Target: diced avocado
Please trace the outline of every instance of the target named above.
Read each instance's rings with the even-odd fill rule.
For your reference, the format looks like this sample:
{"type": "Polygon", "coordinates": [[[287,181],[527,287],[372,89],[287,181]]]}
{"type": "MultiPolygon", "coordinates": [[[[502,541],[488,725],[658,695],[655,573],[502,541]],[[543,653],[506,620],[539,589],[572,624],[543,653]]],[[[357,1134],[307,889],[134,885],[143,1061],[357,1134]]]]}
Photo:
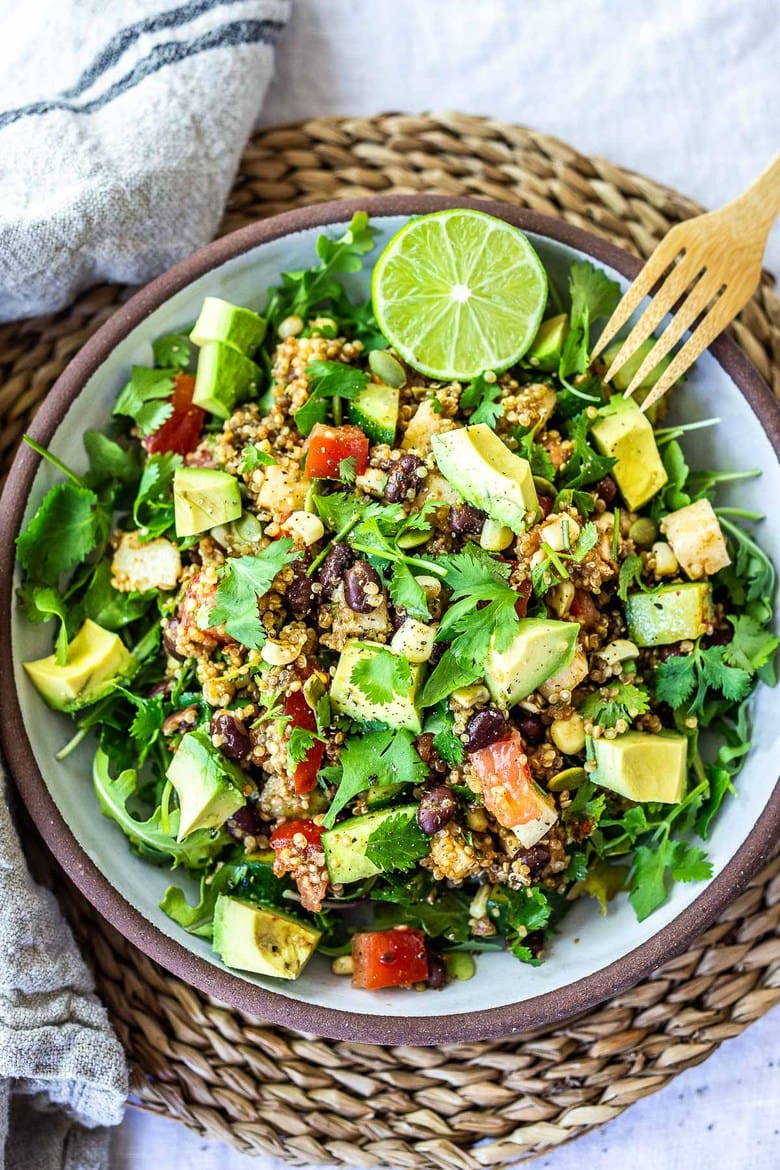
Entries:
{"type": "Polygon", "coordinates": [[[603,454],[614,457],[617,461],[611,472],[619,487],[628,509],[636,511],[651,499],[667,482],[668,478],[656,445],[652,425],[633,400],[615,396],[606,407],[601,408],[598,419],[592,428],[592,435],[597,446],[603,454]]]}
{"type": "Polygon", "coordinates": [[[491,647],[485,663],[485,682],[495,702],[504,707],[508,707],[528,696],[550,677],[567,666],[574,656],[580,627],[578,623],[530,618],[519,621],[517,636],[506,650],[499,652],[491,647]]]}
{"type": "Polygon", "coordinates": [[[266,320],[255,312],[215,297],[206,297],[197,321],[190,334],[190,340],[200,348],[211,342],[220,342],[233,348],[245,355],[250,355],[263,341],[266,330],[266,320]]]}
{"type": "Polygon", "coordinates": [[[486,512],[488,516],[517,533],[522,533],[539,514],[539,505],[530,465],[527,460],[514,454],[486,424],[481,423],[433,436],[431,440],[435,457],[442,474],[467,502],[486,512]]]}
{"type": "Polygon", "coordinates": [[[629,594],[626,603],[626,618],[629,637],[640,647],[667,645],[687,639],[694,640],[707,631],[711,617],[711,590],[709,584],[702,582],[665,585],[651,592],[637,592],[629,594]]]}
{"type": "Polygon", "coordinates": [[[183,736],[166,773],[178,796],[180,811],[178,841],[182,840],[199,828],[218,828],[247,802],[242,790],[247,779],[237,765],[225,757],[213,746],[207,730],[198,729],[183,736]]]}
{"type": "Polygon", "coordinates": [[[374,812],[346,820],[322,835],[322,839],[329,875],[332,883],[347,883],[365,879],[381,872],[380,868],[365,855],[370,835],[390,816],[403,818],[404,824],[416,817],[418,805],[414,804],[374,812]]]}
{"type": "Polygon", "coordinates": [[[523,363],[545,372],[552,372],[558,368],[563,347],[568,331],[568,314],[561,314],[543,321],[531,346],[524,356],[523,363]]]}
{"type": "MultiPolygon", "coordinates": [[[[622,392],[626,390],[642,363],[652,350],[656,342],[656,338],[649,338],[638,346],[632,355],[612,378],[611,383],[616,389],[622,392]]],[[[655,385],[672,360],[672,355],[667,353],[643,380],[639,385],[638,390],[649,390],[655,385]]],[[[602,359],[608,368],[617,356],[623,344],[622,340],[618,340],[610,345],[603,353],[602,359]]]]}
{"type": "Polygon", "coordinates": [[[349,405],[349,421],[360,427],[373,443],[393,444],[399,411],[400,391],[396,388],[378,383],[370,382],[349,405]]]}
{"type": "Polygon", "coordinates": [[[238,481],[228,473],[216,469],[183,467],[175,470],[173,486],[175,525],[177,537],[191,536],[238,519],[242,512],[242,504],[238,481]]]}
{"type": "Polygon", "coordinates": [[[611,739],[601,737],[591,741],[598,769],[590,777],[597,784],[631,800],[640,802],[679,803],[685,795],[687,780],[687,737],[669,730],[656,733],[628,731],[611,739]]]}
{"type": "Polygon", "coordinates": [[[283,979],[297,979],[317,947],[321,933],[309,925],[270,906],[259,906],[222,893],[216,900],[213,922],[213,947],[228,967],[283,979]]]}
{"type": "Polygon", "coordinates": [[[217,341],[209,341],[200,348],[198,359],[193,404],[223,419],[229,418],[237,404],[251,396],[258,386],[259,369],[250,359],[233,347],[217,341]]]}
{"type": "Polygon", "coordinates": [[[424,664],[410,664],[412,683],[407,693],[396,695],[391,703],[372,702],[351,680],[353,671],[358,662],[372,657],[381,651],[391,653],[388,648],[377,643],[354,640],[347,643],[341,652],[330,690],[330,697],[332,710],[363,722],[380,722],[390,727],[407,729],[419,734],[421,730],[421,721],[416,702],[424,671],[424,664]]]}
{"type": "Polygon", "coordinates": [[[68,646],[66,663],[58,665],[55,655],[24,663],[24,668],[33,683],[49,705],[56,710],[73,711],[89,705],[109,692],[115,681],[127,677],[134,667],[134,660],[118,635],[107,630],[88,618],[68,646]]]}

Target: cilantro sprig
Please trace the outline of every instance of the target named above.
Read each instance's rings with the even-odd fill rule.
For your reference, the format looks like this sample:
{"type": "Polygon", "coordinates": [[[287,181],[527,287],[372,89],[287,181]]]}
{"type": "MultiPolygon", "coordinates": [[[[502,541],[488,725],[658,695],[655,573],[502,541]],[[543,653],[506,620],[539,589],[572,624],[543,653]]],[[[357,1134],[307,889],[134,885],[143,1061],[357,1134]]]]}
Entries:
{"type": "Polygon", "coordinates": [[[309,398],[293,415],[296,426],[301,435],[308,436],[315,425],[327,421],[328,400],[354,399],[369,382],[369,375],[364,371],[343,362],[315,359],[305,368],[309,381],[309,398]]]}
{"type": "MultiPolygon", "coordinates": [[[[531,569],[531,583],[534,594],[539,597],[543,597],[553,585],[569,579],[569,564],[574,563],[581,563],[598,541],[598,530],[593,522],[589,522],[582,529],[573,547],[568,551],[557,551],[543,540],[540,547],[546,558],[531,569]]],[[[562,526],[566,531],[566,516],[562,520],[562,526]]]]}
{"type": "Polygon", "coordinates": [[[350,737],[342,748],[338,766],[327,770],[326,778],[337,783],[335,794],[323,821],[325,828],[332,828],[338,813],[358,795],[371,787],[402,782],[417,784],[425,780],[428,770],[414,747],[414,738],[409,730],[376,730],[367,735],[350,737]]]}
{"type": "Polygon", "coordinates": [[[224,624],[227,633],[249,649],[258,650],[266,643],[266,633],[258,612],[258,600],[267,593],[277,574],[300,555],[300,550],[295,550],[291,539],[285,537],[272,543],[255,556],[230,557],[218,571],[219,583],[207,621],[209,626],[224,624]]]}
{"type": "Polygon", "coordinates": [[[350,680],[373,704],[391,704],[398,695],[408,694],[412,685],[412,676],[410,664],[406,658],[382,647],[369,655],[358,659],[353,668],[350,680]]]}
{"type": "Polygon", "coordinates": [[[743,699],[751,687],[751,674],[741,667],[730,665],[728,659],[728,647],[715,645],[704,649],[698,643],[689,655],[676,655],[657,665],[655,672],[655,687],[656,699],[676,709],[688,704],[689,713],[694,714],[702,710],[708,691],[717,691],[732,703],[743,699]]]}
{"type": "Polygon", "coordinates": [[[468,421],[469,425],[485,424],[493,428],[504,413],[504,406],[502,400],[504,392],[494,371],[488,371],[480,374],[465,387],[460,398],[460,406],[471,411],[468,421]]]}
{"type": "Polygon", "coordinates": [[[574,374],[586,372],[590,357],[591,328],[595,321],[610,315],[618,303],[621,293],[620,286],[609,278],[604,272],[587,261],[575,261],[570,268],[568,285],[571,298],[571,307],[569,317],[569,327],[563,347],[559,367],[559,375],[563,380],[574,374]]]}
{"type": "Polygon", "coordinates": [[[603,728],[613,728],[621,720],[630,725],[634,718],[648,712],[650,708],[650,697],[646,688],[640,684],[615,681],[591,693],[585,700],[580,708],[580,714],[586,719],[603,728]]]}

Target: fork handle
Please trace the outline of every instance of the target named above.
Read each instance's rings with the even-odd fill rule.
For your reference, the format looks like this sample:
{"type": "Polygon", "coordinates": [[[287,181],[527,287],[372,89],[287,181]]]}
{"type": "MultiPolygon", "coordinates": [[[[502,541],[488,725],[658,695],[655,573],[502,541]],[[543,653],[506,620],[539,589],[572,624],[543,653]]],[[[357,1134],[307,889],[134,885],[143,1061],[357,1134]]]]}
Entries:
{"type": "Polygon", "coordinates": [[[767,167],[735,202],[739,203],[759,219],[766,222],[768,228],[780,211],[780,155],[767,167]]]}

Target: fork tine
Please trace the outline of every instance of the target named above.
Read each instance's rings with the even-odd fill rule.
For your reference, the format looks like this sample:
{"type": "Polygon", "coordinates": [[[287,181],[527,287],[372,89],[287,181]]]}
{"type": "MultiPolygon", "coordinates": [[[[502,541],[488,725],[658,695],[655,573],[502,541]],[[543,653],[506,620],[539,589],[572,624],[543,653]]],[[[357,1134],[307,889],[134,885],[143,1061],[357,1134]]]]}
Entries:
{"type": "MultiPolygon", "coordinates": [[[[634,354],[638,347],[650,337],[675,303],[684,295],[687,287],[695,288],[704,275],[704,269],[696,273],[695,277],[684,286],[677,274],[679,269],[675,268],[652,297],[650,303],[623,342],[619,351],[607,370],[603,380],[608,383],[634,354]]],[[[634,376],[630,385],[638,384],[634,376]]]]}
{"type": "Polygon", "coordinates": [[[647,376],[669,352],[718,293],[719,289],[713,277],[705,272],[687,295],[667,327],[656,341],[652,349],[637,369],[624,393],[625,398],[631,397],[647,376]]]}
{"type": "Polygon", "coordinates": [[[671,386],[690,366],[721,332],[733,317],[733,311],[729,298],[721,296],[717,302],[710,310],[685,344],[675,356],[669,366],[641,405],[642,411],[646,411],[667,392],[671,386]]]}
{"type": "Polygon", "coordinates": [[[677,245],[676,234],[677,228],[673,228],[664,239],[660,242],[620,301],[604,328],[596,344],[591,351],[591,360],[603,350],[625,324],[643,299],[663,275],[682,250],[682,245],[677,245]]]}

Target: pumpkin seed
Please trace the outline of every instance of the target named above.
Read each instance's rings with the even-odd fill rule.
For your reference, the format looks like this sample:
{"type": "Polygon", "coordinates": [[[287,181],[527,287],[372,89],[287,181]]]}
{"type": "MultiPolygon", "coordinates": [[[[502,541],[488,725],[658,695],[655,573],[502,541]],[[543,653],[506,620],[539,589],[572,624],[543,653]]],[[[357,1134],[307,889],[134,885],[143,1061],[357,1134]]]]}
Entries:
{"type": "Polygon", "coordinates": [[[552,792],[560,792],[575,789],[584,783],[588,778],[588,774],[583,767],[572,767],[562,771],[552,778],[547,784],[547,789],[552,792]]]}
{"type": "Polygon", "coordinates": [[[406,384],[406,373],[398,360],[385,350],[373,350],[369,353],[368,362],[371,370],[382,383],[393,388],[402,389],[406,384]]]}

